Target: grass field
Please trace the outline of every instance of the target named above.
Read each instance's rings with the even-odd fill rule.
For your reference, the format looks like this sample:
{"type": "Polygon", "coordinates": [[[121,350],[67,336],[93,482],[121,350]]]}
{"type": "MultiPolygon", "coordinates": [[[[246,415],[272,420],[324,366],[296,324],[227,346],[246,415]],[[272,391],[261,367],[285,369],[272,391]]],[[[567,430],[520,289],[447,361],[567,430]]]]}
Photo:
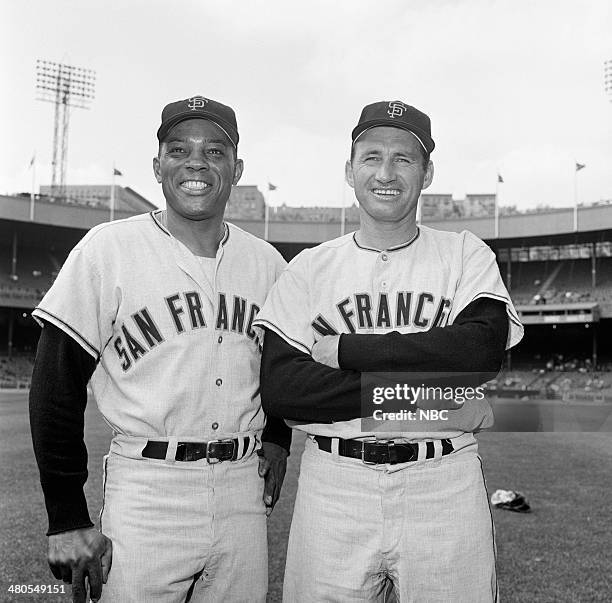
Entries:
{"type": "MultiPolygon", "coordinates": [[[[533,508],[533,514],[521,514],[494,510],[497,531],[498,565],[502,602],[583,602],[612,600],[612,479],[612,442],[610,433],[584,433],[564,434],[542,433],[487,433],[479,436],[489,492],[499,488],[520,490],[526,494],[533,508]]],[[[7,591],[10,584],[49,584],[54,582],[45,560],[46,538],[46,518],[31,446],[27,418],[27,400],[24,394],[0,393],[0,449],[2,461],[0,471],[0,601],[69,601],[68,595],[53,597],[42,595],[10,595],[7,591]]],[[[297,470],[303,439],[299,438],[294,444],[282,497],[269,521],[270,567],[270,602],[280,601],[285,552],[291,514],[297,483],[297,470]]],[[[90,473],[86,491],[92,517],[96,516],[101,496],[101,459],[108,447],[110,433],[94,406],[90,405],[87,412],[86,428],[90,473]]]]}

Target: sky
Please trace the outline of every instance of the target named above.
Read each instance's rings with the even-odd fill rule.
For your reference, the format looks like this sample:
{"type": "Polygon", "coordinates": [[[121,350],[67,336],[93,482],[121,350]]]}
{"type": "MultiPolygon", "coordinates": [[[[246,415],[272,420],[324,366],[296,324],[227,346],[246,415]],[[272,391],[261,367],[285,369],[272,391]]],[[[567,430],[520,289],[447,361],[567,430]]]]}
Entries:
{"type": "Polygon", "coordinates": [[[432,121],[435,174],[429,193],[451,193],[460,199],[467,193],[495,193],[498,173],[505,180],[498,189],[500,204],[526,209],[542,204],[563,207],[574,203],[574,183],[579,203],[612,198],[612,98],[604,90],[604,61],[612,59],[612,3],[608,0],[454,0],[307,0],[123,0],[0,0],[0,64],[3,86],[0,103],[5,144],[0,145],[0,194],[32,190],[31,157],[36,154],[36,186],[50,183],[53,134],[53,104],[36,100],[36,58],[96,70],[96,97],[89,110],[72,109],[70,119],[67,184],[110,184],[113,164],[123,173],[116,183],[131,187],[160,207],[165,202],[152,173],[152,157],[157,153],[156,134],[164,104],[199,94],[229,104],[236,110],[241,140],[238,151],[246,165],[240,184],[258,185],[271,204],[338,206],[353,203],[353,193],[344,182],[344,164],[350,151],[350,134],[364,105],[381,100],[401,100],[428,113],[432,121]],[[587,165],[577,175],[575,162],[587,165]],[[268,183],[278,188],[269,194],[268,183]]]}

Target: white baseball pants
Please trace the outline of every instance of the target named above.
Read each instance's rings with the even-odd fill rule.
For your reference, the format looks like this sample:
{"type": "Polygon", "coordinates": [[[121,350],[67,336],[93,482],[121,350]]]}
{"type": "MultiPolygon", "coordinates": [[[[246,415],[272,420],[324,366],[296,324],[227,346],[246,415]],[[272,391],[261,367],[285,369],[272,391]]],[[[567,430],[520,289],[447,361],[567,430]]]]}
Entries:
{"type": "Polygon", "coordinates": [[[258,457],[254,453],[240,461],[209,464],[204,460],[185,462],[141,458],[138,453],[143,448],[124,436],[118,436],[111,445],[105,468],[104,504],[101,519],[102,530],[113,542],[113,557],[108,582],[103,588],[102,602],[117,603],[237,602],[265,602],[267,590],[267,540],[265,507],[262,500],[264,480],[258,476],[258,457]]]}
{"type": "Polygon", "coordinates": [[[285,603],[344,602],[398,600],[402,603],[474,603],[495,601],[497,594],[493,524],[476,441],[471,433],[452,440],[457,452],[447,456],[424,460],[398,465],[374,466],[319,450],[317,444],[308,437],[302,460],[299,484],[288,546],[283,599],[285,603]],[[392,588],[391,598],[385,597],[392,588]]]}

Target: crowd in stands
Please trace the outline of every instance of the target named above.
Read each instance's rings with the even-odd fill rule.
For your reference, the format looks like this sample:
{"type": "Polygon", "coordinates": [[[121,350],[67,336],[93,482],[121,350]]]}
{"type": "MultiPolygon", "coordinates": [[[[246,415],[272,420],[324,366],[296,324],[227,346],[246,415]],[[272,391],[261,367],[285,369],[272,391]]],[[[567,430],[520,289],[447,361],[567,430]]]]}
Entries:
{"type": "Polygon", "coordinates": [[[525,397],[538,397],[550,399],[577,399],[607,401],[612,402],[612,362],[602,362],[594,366],[590,358],[565,357],[561,354],[555,354],[545,359],[537,355],[532,362],[522,364],[535,365],[528,368],[510,371],[502,371],[495,380],[488,383],[489,392],[524,392],[525,397]]]}
{"type": "MultiPolygon", "coordinates": [[[[29,302],[33,306],[40,301],[53,282],[58,273],[61,266],[61,259],[57,258],[50,250],[25,247],[20,247],[15,267],[9,272],[0,272],[0,299],[4,305],[9,305],[13,302],[29,302]]],[[[10,257],[10,253],[6,252],[6,256],[10,257]]]]}
{"type": "Polygon", "coordinates": [[[7,356],[0,356],[0,389],[20,389],[29,388],[32,374],[34,359],[32,356],[13,356],[10,358],[7,356]]]}
{"type": "Polygon", "coordinates": [[[46,292],[46,289],[25,287],[12,284],[0,283],[0,298],[4,304],[9,304],[13,301],[21,301],[30,302],[34,305],[40,301],[46,292]]]}
{"type": "MultiPolygon", "coordinates": [[[[525,305],[530,304],[537,305],[600,302],[610,303],[612,299],[612,258],[597,257],[596,287],[592,286],[591,259],[578,259],[550,261],[513,262],[510,288],[513,300],[516,304],[525,305]]],[[[507,277],[502,269],[503,277],[507,277]]]]}

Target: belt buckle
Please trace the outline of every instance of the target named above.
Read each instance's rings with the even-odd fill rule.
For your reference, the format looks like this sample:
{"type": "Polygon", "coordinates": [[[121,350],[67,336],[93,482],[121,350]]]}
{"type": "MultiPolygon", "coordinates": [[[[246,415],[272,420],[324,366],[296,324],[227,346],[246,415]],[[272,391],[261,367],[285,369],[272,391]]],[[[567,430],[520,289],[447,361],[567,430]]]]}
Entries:
{"type": "Polygon", "coordinates": [[[365,450],[366,444],[370,443],[371,444],[375,444],[379,441],[370,442],[372,441],[362,441],[361,458],[362,463],[368,465],[376,465],[380,464],[375,461],[366,461],[365,458],[365,450]]]}
{"type": "Polygon", "coordinates": [[[208,464],[216,464],[221,462],[225,459],[219,459],[215,457],[210,457],[210,445],[217,443],[224,443],[231,442],[233,446],[232,454],[232,458],[235,451],[235,444],[234,439],[228,438],[226,439],[213,440],[206,442],[205,457],[208,464]]]}

